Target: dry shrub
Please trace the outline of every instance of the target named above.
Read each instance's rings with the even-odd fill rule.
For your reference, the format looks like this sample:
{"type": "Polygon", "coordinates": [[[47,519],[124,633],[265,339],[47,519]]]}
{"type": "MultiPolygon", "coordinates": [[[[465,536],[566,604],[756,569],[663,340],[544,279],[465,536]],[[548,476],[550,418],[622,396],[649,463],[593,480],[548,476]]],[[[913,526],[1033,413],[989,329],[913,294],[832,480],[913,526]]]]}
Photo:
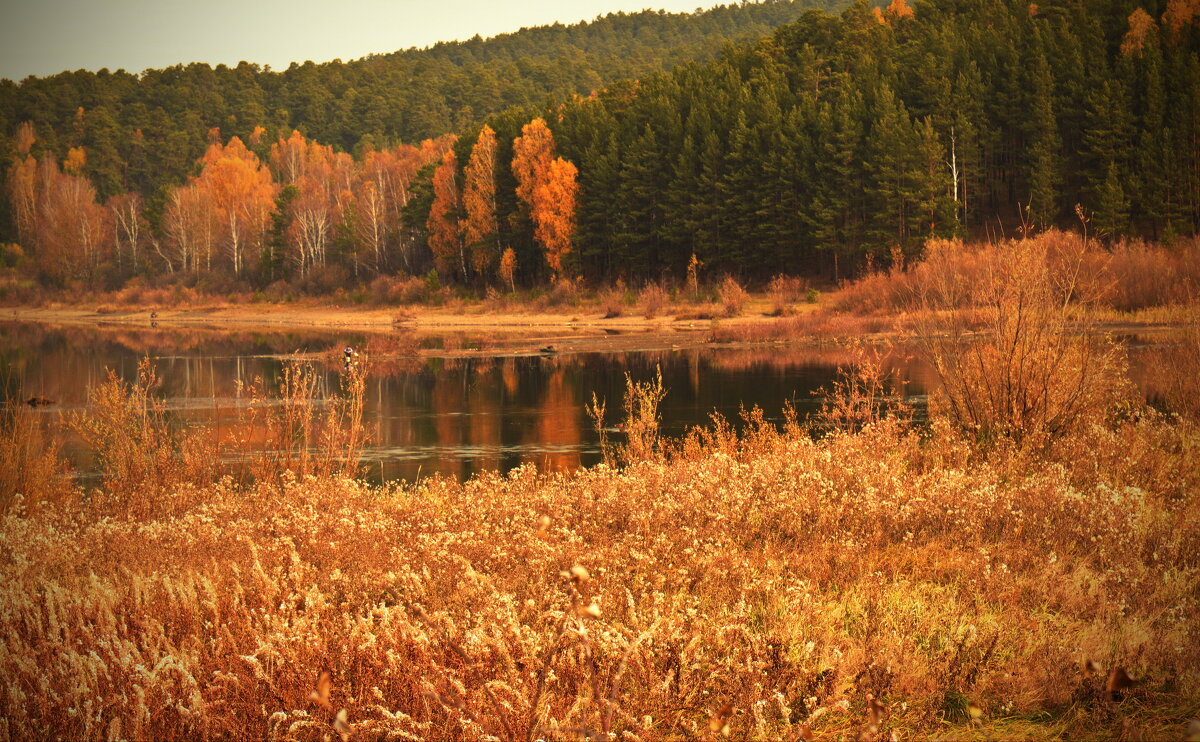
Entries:
{"type": "Polygon", "coordinates": [[[603,319],[613,319],[621,316],[624,310],[623,292],[613,288],[600,291],[599,298],[599,309],[603,319]]]}
{"type": "Polygon", "coordinates": [[[485,291],[484,306],[493,311],[504,311],[508,309],[512,302],[512,298],[510,294],[502,292],[494,286],[488,286],[485,291]]]}
{"type": "MultiPolygon", "coordinates": [[[[1182,241],[1171,247],[1138,241],[1117,243],[1110,251],[1100,243],[1069,232],[1052,229],[1026,240],[1039,246],[1052,279],[1058,286],[1071,286],[1073,302],[1126,311],[1183,302],[1200,287],[1200,249],[1196,240],[1182,241]]],[[[907,267],[895,263],[890,270],[871,273],[842,287],[835,296],[836,309],[864,313],[893,313],[907,311],[922,303],[961,309],[977,299],[974,288],[1011,262],[1017,241],[966,245],[958,240],[933,239],[927,242],[921,261],[907,267]]]]}
{"type": "Polygon", "coordinates": [[[369,289],[372,300],[379,304],[415,304],[423,302],[428,298],[429,291],[426,282],[420,278],[411,276],[404,277],[396,276],[379,276],[371,282],[369,289]]]}
{"type": "Polygon", "coordinates": [[[726,317],[734,317],[742,313],[749,298],[748,294],[741,285],[731,276],[727,276],[717,288],[718,300],[726,317]]]}
{"type": "Polygon", "coordinates": [[[635,382],[629,373],[625,375],[625,392],[623,400],[624,419],[613,429],[626,435],[626,444],[613,448],[608,441],[609,430],[605,419],[606,403],[593,395],[591,405],[586,406],[586,412],[591,419],[598,436],[605,463],[611,466],[655,459],[661,451],[659,407],[667,392],[662,380],[661,367],[656,367],[656,375],[651,381],[635,382]]]}
{"type": "Polygon", "coordinates": [[[277,397],[271,398],[262,393],[262,380],[258,378],[246,392],[248,404],[239,410],[238,427],[231,436],[237,451],[237,472],[242,480],[274,480],[286,473],[299,476],[356,476],[360,470],[359,455],[368,437],[363,422],[363,399],[368,361],[366,357],[359,357],[338,376],[339,389],[327,389],[326,378],[310,364],[292,361],[284,366],[277,397]]]}
{"type": "Polygon", "coordinates": [[[770,315],[775,316],[781,316],[787,313],[791,305],[798,303],[807,298],[807,293],[810,287],[808,281],[802,277],[788,276],[778,274],[770,280],[767,289],[771,304],[770,315]]]}
{"type": "Polygon", "coordinates": [[[1140,241],[1123,241],[1114,247],[1110,255],[1106,255],[1105,266],[1111,278],[1109,292],[1104,298],[1107,305],[1117,310],[1128,311],[1158,306],[1183,299],[1187,290],[1185,277],[1180,270],[1181,265],[1186,264],[1188,257],[1192,260],[1200,259],[1200,251],[1188,256],[1188,250],[1182,246],[1178,253],[1140,241]]]}
{"type": "Polygon", "coordinates": [[[570,279],[560,279],[554,281],[544,298],[545,306],[552,307],[577,306],[579,302],[580,292],[578,285],[570,279]]]}
{"type": "Polygon", "coordinates": [[[654,319],[670,301],[669,293],[658,283],[651,282],[646,284],[639,293],[638,299],[643,315],[646,319],[654,319]]]}
{"type": "Polygon", "coordinates": [[[95,466],[101,477],[102,487],[91,495],[91,502],[104,512],[127,512],[135,516],[147,516],[182,509],[194,502],[195,488],[188,486],[208,481],[217,457],[212,439],[201,430],[188,431],[172,421],[164,401],[155,395],[159,382],[155,369],[148,358],[139,363],[137,378],[132,384],[122,381],[110,369],[107,380],[89,390],[86,410],[69,416],[68,425],[84,442],[95,458],[95,466]]]}
{"type": "Polygon", "coordinates": [[[958,429],[980,440],[1008,439],[1020,445],[1047,446],[1057,438],[1102,420],[1128,391],[1118,350],[1108,339],[1095,337],[1071,321],[1074,271],[1053,269],[1053,241],[1027,240],[1006,244],[1006,260],[994,263],[985,277],[972,287],[969,303],[977,311],[965,312],[956,293],[926,292],[923,312],[916,324],[918,343],[941,384],[931,403],[931,412],[943,415],[958,429]],[[973,333],[969,321],[984,323],[979,334],[973,333]]]}
{"type": "Polygon", "coordinates": [[[324,379],[311,364],[291,362],[285,366],[277,399],[264,396],[260,379],[248,392],[247,404],[239,408],[236,423],[217,440],[217,428],[187,427],[169,413],[166,402],[155,394],[160,382],[148,358],[140,363],[136,381],[127,384],[110,371],[108,379],[90,390],[87,408],[68,417],[68,424],[93,454],[101,486],[88,494],[88,506],[105,513],[119,512],[135,517],[155,517],[194,505],[200,487],[228,474],[243,482],[277,479],[287,471],[294,475],[353,476],[359,472],[359,454],[367,436],[362,422],[366,359],[347,368],[339,377],[340,389],[333,391],[324,388],[324,379]]]}
{"type": "Polygon", "coordinates": [[[620,457],[626,462],[648,460],[654,457],[658,449],[659,441],[659,405],[666,395],[667,391],[662,382],[661,367],[656,367],[655,379],[645,382],[635,382],[627,372],[624,402],[625,416],[621,427],[627,437],[627,442],[620,457]]]}
{"type": "Polygon", "coordinates": [[[1169,349],[1159,355],[1155,367],[1156,375],[1165,392],[1165,402],[1170,410],[1194,422],[1200,422],[1200,305],[1192,305],[1192,320],[1170,344],[1169,349]]]}
{"type": "Polygon", "coordinates": [[[839,367],[838,376],[831,389],[822,389],[822,407],[816,418],[817,427],[830,431],[855,431],[890,420],[906,428],[911,423],[913,414],[911,406],[905,402],[903,384],[896,372],[885,367],[883,354],[880,349],[855,345],[850,349],[855,361],[849,367],[839,367]]]}
{"type": "Polygon", "coordinates": [[[15,399],[0,407],[0,461],[4,462],[0,467],[0,513],[6,512],[18,501],[26,507],[35,507],[42,502],[48,502],[71,496],[72,488],[67,484],[65,463],[61,457],[61,442],[49,434],[41,418],[26,406],[15,399]]]}

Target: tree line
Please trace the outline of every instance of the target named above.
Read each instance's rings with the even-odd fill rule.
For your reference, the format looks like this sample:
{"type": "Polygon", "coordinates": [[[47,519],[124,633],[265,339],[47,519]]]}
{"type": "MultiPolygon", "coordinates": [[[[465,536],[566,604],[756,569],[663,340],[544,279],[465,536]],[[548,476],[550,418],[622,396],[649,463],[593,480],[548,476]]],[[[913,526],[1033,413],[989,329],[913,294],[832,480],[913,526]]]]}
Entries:
{"type": "Polygon", "coordinates": [[[894,0],[885,7],[858,2],[837,16],[811,10],[758,42],[729,47],[716,58],[610,84],[595,93],[510,108],[421,144],[377,146],[360,138],[350,150],[295,131],[271,136],[262,124],[226,140],[215,126],[186,178],[152,192],[103,191],[86,144],[38,149],[39,128],[23,122],[13,138],[8,176],[12,220],[22,253],[47,280],[111,283],[136,274],[221,274],[253,287],[334,273],[341,283],[436,269],[440,279],[471,285],[532,285],[561,277],[637,281],[684,273],[690,265],[751,278],[783,272],[843,276],[868,264],[905,259],[930,236],[1005,234],[1083,220],[1094,234],[1165,240],[1196,233],[1200,220],[1200,1],[1103,0],[1050,3],[894,0]]]}
{"type": "MultiPolygon", "coordinates": [[[[489,38],[437,44],[427,49],[411,49],[345,62],[297,63],[278,71],[244,61],[236,66],[193,64],[141,71],[81,70],[19,81],[0,80],[0,131],[9,136],[21,122],[32,122],[38,133],[37,148],[64,158],[69,147],[85,147],[89,154],[85,169],[102,200],[119,193],[136,191],[149,200],[186,179],[206,150],[212,127],[246,142],[257,127],[265,127],[268,142],[296,130],[337,150],[360,155],[368,149],[383,149],[477,126],[488,116],[513,106],[542,106],[549,100],[587,94],[617,80],[645,76],[689,60],[710,59],[732,39],[759,39],[811,7],[844,6],[845,0],[767,0],[729,5],[691,14],[652,12],[610,14],[586,23],[537,27],[489,38]]],[[[5,170],[13,153],[0,151],[5,170]]]]}
{"type": "Polygon", "coordinates": [[[911,255],[931,236],[996,236],[1085,220],[1092,234],[1165,240],[1195,234],[1200,223],[1200,5],[1194,0],[1154,2],[1103,0],[1051,3],[895,0],[883,8],[859,2],[837,17],[811,11],[758,44],[741,46],[711,63],[690,64],[564,108],[553,126],[564,154],[579,164],[580,180],[577,251],[579,271],[588,276],[644,275],[665,271],[680,276],[694,254],[711,270],[757,276],[808,271],[843,277],[848,269],[911,255]]]}

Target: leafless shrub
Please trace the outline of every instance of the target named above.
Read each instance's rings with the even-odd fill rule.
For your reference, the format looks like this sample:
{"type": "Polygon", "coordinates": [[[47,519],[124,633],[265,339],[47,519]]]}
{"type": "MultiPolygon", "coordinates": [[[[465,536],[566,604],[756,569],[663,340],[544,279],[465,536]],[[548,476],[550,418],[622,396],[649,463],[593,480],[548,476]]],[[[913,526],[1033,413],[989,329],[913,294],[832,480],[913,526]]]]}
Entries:
{"type": "Polygon", "coordinates": [[[839,368],[838,375],[831,388],[822,390],[823,403],[816,425],[827,430],[854,431],[892,419],[906,426],[911,423],[913,410],[904,400],[903,383],[893,371],[886,368],[883,353],[880,349],[857,346],[852,349],[856,360],[851,366],[839,368]]]}
{"type": "Polygon", "coordinates": [[[19,498],[28,509],[44,501],[55,501],[72,496],[73,492],[66,479],[66,468],[61,457],[61,442],[49,433],[40,417],[18,399],[0,407],[0,461],[5,462],[0,467],[0,513],[8,511],[19,498]]]}
{"type": "Polygon", "coordinates": [[[103,485],[94,498],[101,508],[121,510],[144,516],[185,507],[191,502],[187,485],[204,481],[210,476],[216,456],[213,441],[201,431],[190,433],[171,420],[164,401],[156,395],[159,383],[156,371],[149,359],[142,359],[135,382],[126,383],[110,371],[107,380],[90,390],[87,409],[68,418],[69,427],[79,435],[94,454],[103,485]]]}
{"type": "Polygon", "coordinates": [[[1052,272],[1048,241],[1032,239],[1005,243],[1006,260],[994,262],[971,289],[968,304],[977,310],[970,317],[984,321],[980,333],[971,332],[957,287],[934,286],[923,293],[916,324],[918,341],[941,384],[931,408],[961,430],[980,439],[1006,438],[1018,443],[1044,446],[1069,432],[1102,419],[1125,391],[1123,369],[1118,351],[1110,341],[1092,335],[1073,321],[1070,309],[1077,273],[1070,268],[1052,272]]]}
{"type": "Polygon", "coordinates": [[[646,319],[654,319],[669,302],[669,294],[660,284],[652,282],[646,284],[638,294],[638,302],[646,319]]]}
{"type": "Polygon", "coordinates": [[[718,300],[726,317],[734,317],[742,313],[748,300],[749,296],[742,286],[732,276],[727,276],[718,287],[718,300]]]}

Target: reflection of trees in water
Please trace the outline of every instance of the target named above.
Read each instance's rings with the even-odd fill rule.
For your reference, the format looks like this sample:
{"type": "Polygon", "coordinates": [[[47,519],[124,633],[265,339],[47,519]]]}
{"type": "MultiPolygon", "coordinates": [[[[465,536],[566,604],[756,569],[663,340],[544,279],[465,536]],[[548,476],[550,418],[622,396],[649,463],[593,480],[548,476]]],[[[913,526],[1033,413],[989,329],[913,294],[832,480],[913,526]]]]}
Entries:
{"type": "Polygon", "coordinates": [[[470,445],[479,451],[476,469],[495,470],[501,468],[501,451],[502,441],[501,420],[502,414],[500,402],[499,383],[494,363],[489,362],[473,363],[473,372],[466,401],[467,412],[468,438],[470,445]]]}
{"type": "MultiPolygon", "coordinates": [[[[464,396],[464,379],[456,368],[446,368],[443,373],[437,374],[432,395],[432,411],[437,445],[444,451],[459,450],[465,442],[463,435],[463,422],[473,411],[465,409],[466,403],[464,396]]],[[[460,457],[442,457],[439,468],[445,473],[461,478],[464,474],[463,470],[464,460],[460,457]]]]}
{"type": "Polygon", "coordinates": [[[542,458],[542,466],[553,471],[578,467],[580,462],[579,448],[582,438],[580,409],[573,385],[568,380],[566,370],[560,367],[551,372],[539,405],[538,421],[535,436],[528,443],[535,445],[552,444],[557,450],[548,450],[542,458]]]}
{"type": "MultiPolygon", "coordinates": [[[[774,418],[787,400],[799,403],[802,414],[820,404],[813,391],[832,382],[837,368],[853,364],[855,352],[842,346],[715,348],[707,347],[636,353],[563,353],[556,355],[421,357],[420,341],[409,332],[350,338],[326,332],[269,334],[205,330],[49,327],[26,323],[0,323],[0,374],[8,374],[11,393],[42,396],[59,402],[49,413],[85,403],[88,388],[103,381],[108,367],[126,380],[135,377],[138,360],[145,355],[155,356],[162,384],[159,393],[169,399],[171,412],[186,420],[219,426],[224,435],[246,397],[238,398],[237,381],[247,385],[261,377],[264,395],[278,394],[278,378],[289,352],[299,349],[317,357],[322,382],[330,392],[338,386],[341,370],[340,348],[352,343],[372,357],[365,401],[373,445],[403,464],[389,465],[389,474],[439,471],[455,476],[532,461],[549,468],[568,468],[592,460],[580,451],[592,447],[594,435],[581,409],[593,392],[607,401],[610,423],[619,415],[625,372],[639,382],[651,378],[660,365],[669,391],[662,408],[664,429],[671,435],[706,421],[715,408],[735,420],[740,405],[759,405],[774,418]]],[[[1143,345],[1130,348],[1130,375],[1152,399],[1165,392],[1155,370],[1166,345],[1143,345]]],[[[932,387],[930,372],[902,348],[885,359],[885,365],[910,382],[906,391],[917,395],[932,387]]],[[[1170,341],[1168,336],[1154,336],[1149,342],[1170,341]]]]}

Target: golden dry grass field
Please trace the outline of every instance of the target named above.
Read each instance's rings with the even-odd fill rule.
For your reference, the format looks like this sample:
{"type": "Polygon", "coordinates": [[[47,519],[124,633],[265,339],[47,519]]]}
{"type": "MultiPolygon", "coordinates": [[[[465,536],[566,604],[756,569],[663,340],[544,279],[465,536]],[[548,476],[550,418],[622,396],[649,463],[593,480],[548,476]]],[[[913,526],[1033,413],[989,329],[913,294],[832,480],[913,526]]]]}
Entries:
{"type": "Polygon", "coordinates": [[[1124,383],[1118,348],[1065,330],[1037,271],[999,277],[975,308],[987,330],[962,346],[952,323],[929,335],[928,352],[946,386],[921,425],[886,403],[886,388],[867,362],[832,392],[820,436],[793,421],[779,430],[751,412],[739,433],[723,423],[673,442],[655,435],[654,384],[629,383],[624,444],[612,449],[611,465],[552,475],[524,466],[505,475],[373,485],[355,477],[344,456],[359,444],[352,377],[340,402],[312,411],[301,372],[285,402],[246,420],[248,440],[271,440],[290,453],[249,467],[220,467],[201,435],[173,430],[152,397],[153,385],[104,384],[74,426],[98,451],[102,482],[82,489],[60,475],[53,444],[17,409],[4,419],[0,530],[0,736],[7,739],[544,740],[805,739],[1181,739],[1196,735],[1200,710],[1200,435],[1195,392],[1200,336],[1193,328],[1161,370],[1165,402],[1154,409],[1124,383]]]}

